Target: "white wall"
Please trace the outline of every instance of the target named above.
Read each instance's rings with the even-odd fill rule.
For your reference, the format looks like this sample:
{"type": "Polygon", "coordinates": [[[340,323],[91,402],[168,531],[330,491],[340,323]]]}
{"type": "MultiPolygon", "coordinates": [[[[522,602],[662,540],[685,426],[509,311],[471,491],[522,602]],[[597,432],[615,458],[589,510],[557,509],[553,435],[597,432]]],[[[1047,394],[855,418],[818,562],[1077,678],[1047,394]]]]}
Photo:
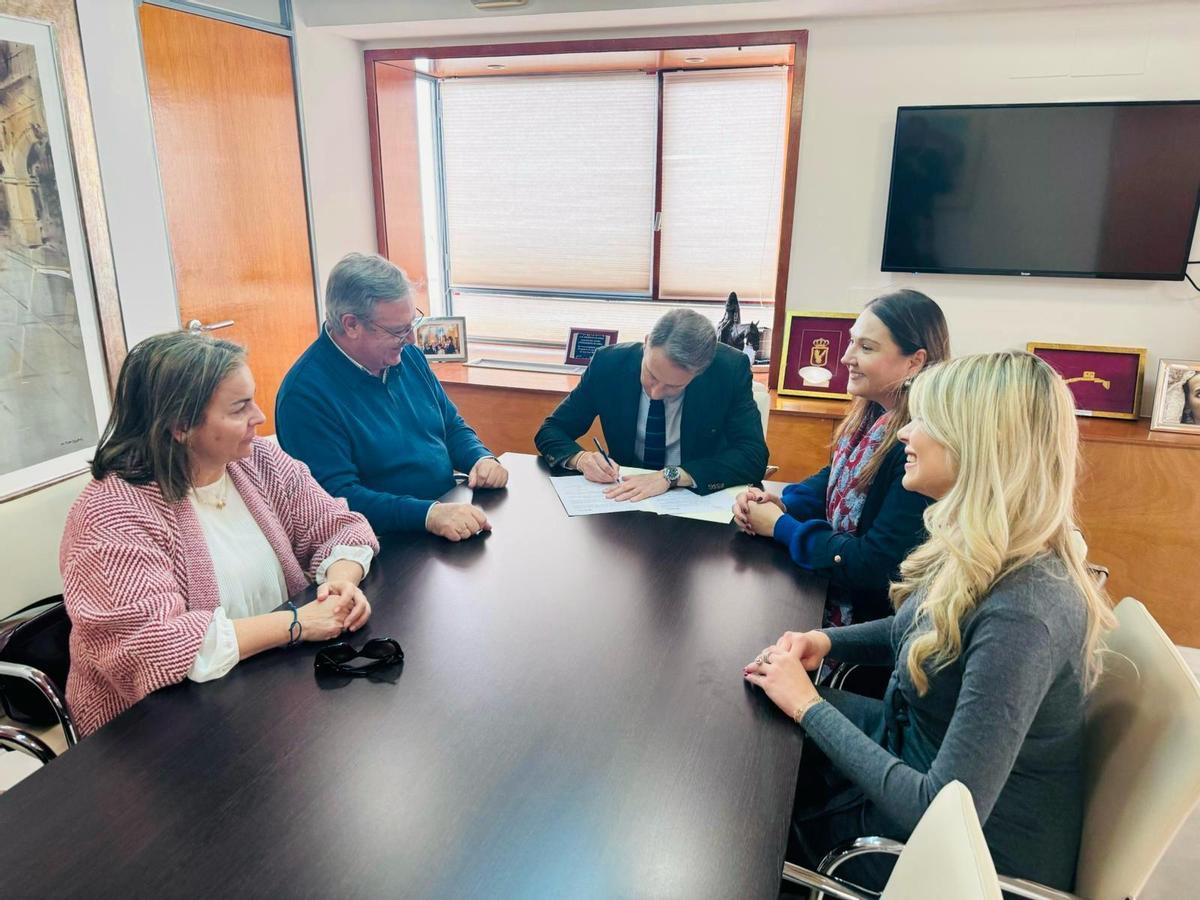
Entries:
{"type": "MultiPolygon", "coordinates": [[[[1200,296],[1185,283],[969,276],[899,276],[878,271],[895,107],[902,104],[1182,98],[1200,97],[1200,65],[1196,64],[1194,35],[1200,33],[1200,4],[1135,5],[1077,9],[726,23],[721,31],[807,27],[810,37],[788,307],[811,309],[855,309],[881,291],[902,283],[926,291],[941,302],[950,320],[957,353],[1024,345],[1029,339],[1148,347],[1147,403],[1157,356],[1200,356],[1200,296]]],[[[178,325],[174,289],[132,0],[94,0],[79,9],[127,338],[131,341],[178,325]]],[[[376,247],[361,51],[366,45],[304,22],[306,4],[297,4],[296,36],[319,278],[346,252],[376,247]]],[[[555,39],[712,31],[711,25],[687,23],[685,10],[677,27],[555,32],[555,39]]],[[[505,39],[538,39],[538,34],[520,33],[505,39]]]]}
{"type": "MultiPolygon", "coordinates": [[[[722,23],[721,32],[808,28],[809,42],[795,221],[787,306],[794,309],[853,310],[878,293],[902,285],[924,290],[940,302],[948,315],[957,354],[1021,346],[1032,340],[1147,347],[1149,352],[1143,410],[1148,414],[1158,356],[1200,357],[1200,296],[1185,282],[1137,282],[989,276],[895,275],[879,271],[895,112],[898,105],[1127,99],[1200,99],[1196,35],[1200,33],[1200,4],[1174,3],[1044,10],[722,23]]],[[[682,15],[677,26],[506,34],[505,42],[714,32],[712,24],[690,22],[682,15]]],[[[454,37],[367,41],[366,48],[457,43],[454,37]]],[[[1191,258],[1200,258],[1199,241],[1191,258]]]]}
{"type": "MultiPolygon", "coordinates": [[[[90,0],[78,9],[106,205],[127,341],[130,346],[151,335],[179,327],[176,291],[144,69],[135,0],[90,0]]],[[[295,23],[298,77],[309,158],[310,189],[320,296],[330,266],[350,250],[373,251],[376,247],[362,49],[359,42],[308,28],[298,8],[295,23]]]]}
{"type": "Polygon", "coordinates": [[[68,510],[91,479],[90,474],[81,474],[67,480],[0,504],[0,532],[5,538],[0,544],[0,565],[7,574],[5,589],[0,595],[0,617],[4,617],[35,602],[62,592],[62,582],[58,562],[59,550],[68,510]]]}
{"type": "Polygon", "coordinates": [[[365,73],[362,47],[358,42],[306,26],[301,9],[295,9],[295,35],[301,103],[307,150],[311,207],[315,236],[315,254],[319,281],[318,292],[323,301],[325,281],[332,266],[349,251],[375,252],[377,247],[365,87],[365,73]]]}
{"type": "Polygon", "coordinates": [[[1129,282],[1071,279],[892,274],[879,272],[895,112],[898,105],[1127,99],[1200,99],[1200,64],[1197,60],[1200,6],[1179,4],[1150,7],[824,21],[811,26],[788,303],[789,308],[853,310],[881,291],[903,284],[930,293],[946,310],[956,354],[1023,346],[1031,340],[1147,347],[1150,351],[1143,411],[1149,412],[1157,356],[1200,357],[1200,295],[1185,282],[1129,282]]]}
{"type": "Polygon", "coordinates": [[[147,336],[179,327],[174,279],[145,78],[136,7],[133,0],[88,0],[77,7],[107,215],[127,343],[130,347],[147,336]]]}
{"type": "MultiPolygon", "coordinates": [[[[721,31],[809,28],[810,36],[788,307],[854,310],[873,295],[901,283],[927,291],[943,305],[949,317],[957,353],[1024,345],[1029,339],[1148,347],[1151,352],[1147,375],[1147,410],[1157,356],[1200,357],[1200,296],[1185,283],[969,276],[900,276],[879,272],[894,112],[900,104],[1200,98],[1200,75],[1194,35],[1200,34],[1200,5],[1178,3],[1051,10],[725,23],[721,31]]],[[[174,289],[132,0],[93,0],[79,8],[119,285],[129,341],[178,325],[174,289]]],[[[376,247],[361,49],[371,46],[413,44],[413,40],[361,43],[304,22],[305,4],[297,4],[296,38],[320,279],[345,252],[376,247]]],[[[555,31],[554,39],[710,32],[712,24],[689,22],[683,10],[678,25],[642,29],[555,31]]],[[[505,40],[537,40],[539,34],[523,32],[505,40]]],[[[448,37],[420,43],[453,43],[448,37]]]]}

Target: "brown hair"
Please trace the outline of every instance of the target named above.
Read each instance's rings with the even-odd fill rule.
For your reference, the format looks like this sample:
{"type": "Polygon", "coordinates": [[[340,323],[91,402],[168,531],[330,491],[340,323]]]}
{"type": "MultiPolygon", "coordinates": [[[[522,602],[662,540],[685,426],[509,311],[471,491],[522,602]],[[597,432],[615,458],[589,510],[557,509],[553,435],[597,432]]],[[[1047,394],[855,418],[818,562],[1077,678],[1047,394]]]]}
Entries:
{"type": "MultiPolygon", "coordinates": [[[[908,357],[923,349],[927,352],[924,368],[950,358],[950,342],[947,323],[939,306],[927,295],[911,289],[902,289],[873,298],[865,307],[882,322],[903,354],[908,357]]],[[[897,433],[911,420],[908,404],[908,383],[899,387],[897,398],[880,446],[863,469],[861,483],[864,489],[869,485],[888,453],[897,442],[897,433]]],[[[878,418],[882,411],[878,404],[857,396],[836,430],[833,440],[835,445],[845,435],[854,435],[868,422],[878,418]]]]}
{"type": "Polygon", "coordinates": [[[134,484],[156,483],[165,499],[175,501],[182,499],[192,485],[186,448],[174,438],[176,429],[191,429],[203,422],[205,409],[220,382],[245,363],[245,349],[231,342],[185,332],[172,332],[147,338],[134,347],[123,363],[117,384],[112,411],[91,465],[92,476],[99,480],[112,473],[134,484]]]}

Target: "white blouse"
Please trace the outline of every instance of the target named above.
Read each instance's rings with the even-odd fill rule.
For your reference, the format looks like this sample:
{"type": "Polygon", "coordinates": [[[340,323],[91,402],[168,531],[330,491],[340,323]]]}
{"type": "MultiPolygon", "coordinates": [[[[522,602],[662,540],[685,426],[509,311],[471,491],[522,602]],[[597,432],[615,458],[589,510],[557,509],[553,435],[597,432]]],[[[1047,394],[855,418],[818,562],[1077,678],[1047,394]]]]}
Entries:
{"type": "MultiPolygon", "coordinates": [[[[194,487],[189,494],[189,499],[199,519],[212,561],[219,591],[220,607],[215,611],[198,653],[187,675],[190,680],[200,682],[217,679],[228,673],[239,662],[240,652],[232,620],[272,612],[288,599],[285,577],[278,558],[230,478],[226,475],[211,485],[194,487]]],[[[316,583],[323,584],[329,566],[342,558],[358,562],[366,574],[374,553],[370,547],[337,545],[322,562],[316,573],[316,583]]]]}

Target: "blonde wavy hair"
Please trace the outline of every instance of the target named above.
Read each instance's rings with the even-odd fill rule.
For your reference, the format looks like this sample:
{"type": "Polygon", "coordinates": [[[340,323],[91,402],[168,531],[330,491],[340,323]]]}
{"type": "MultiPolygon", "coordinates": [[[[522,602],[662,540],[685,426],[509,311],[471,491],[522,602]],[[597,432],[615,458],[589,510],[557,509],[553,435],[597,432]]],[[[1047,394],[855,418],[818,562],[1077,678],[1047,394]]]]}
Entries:
{"type": "Polygon", "coordinates": [[[928,507],[923,517],[929,538],[900,565],[901,580],[891,586],[890,596],[895,607],[914,594],[922,596],[913,621],[929,628],[911,643],[906,668],[921,695],[929,688],[928,674],[950,665],[962,652],[962,623],[1000,579],[1047,551],[1061,559],[1087,607],[1087,629],[1083,651],[1087,684],[1094,684],[1101,671],[1100,652],[1103,635],[1116,624],[1108,597],[1086,568],[1083,543],[1076,535],[1074,503],[1078,461],[1078,432],[1072,397],[1059,376],[1043,361],[1025,352],[1002,352],[964,357],[929,368],[917,377],[908,397],[913,418],[936,441],[946,447],[956,470],[956,481],[946,495],[928,507]]]}

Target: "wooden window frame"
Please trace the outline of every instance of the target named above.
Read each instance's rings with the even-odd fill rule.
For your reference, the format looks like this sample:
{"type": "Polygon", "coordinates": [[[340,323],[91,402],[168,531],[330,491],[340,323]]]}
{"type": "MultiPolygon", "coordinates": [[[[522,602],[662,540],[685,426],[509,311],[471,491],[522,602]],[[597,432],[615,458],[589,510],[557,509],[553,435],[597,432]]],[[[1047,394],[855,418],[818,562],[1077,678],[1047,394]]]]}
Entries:
{"type": "MultiPolygon", "coordinates": [[[[388,244],[384,195],[383,164],[387,150],[381,145],[376,78],[376,66],[400,64],[407,68],[416,59],[440,59],[629,51],[658,51],[772,45],[792,45],[794,54],[789,71],[789,110],[784,161],[784,172],[770,365],[770,383],[776,383],[781,358],[795,209],[796,186],[808,39],[807,30],[744,33],[509,43],[366,50],[364,54],[369,130],[378,251],[386,257],[388,244]]],[[[660,232],[655,228],[651,300],[658,300],[660,232]]],[[[661,159],[662,115],[660,102],[659,115],[659,160],[656,166],[655,209],[661,210],[662,184],[661,159]]]]}

